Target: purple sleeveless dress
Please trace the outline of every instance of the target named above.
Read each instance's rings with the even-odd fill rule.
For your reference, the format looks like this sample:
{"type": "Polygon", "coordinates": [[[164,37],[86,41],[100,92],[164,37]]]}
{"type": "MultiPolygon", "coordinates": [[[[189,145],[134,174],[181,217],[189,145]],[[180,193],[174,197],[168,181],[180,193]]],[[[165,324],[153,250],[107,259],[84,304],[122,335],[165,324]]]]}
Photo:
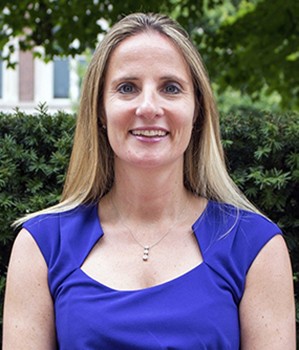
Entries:
{"type": "Polygon", "coordinates": [[[48,266],[48,282],[54,305],[57,339],[57,348],[61,350],[163,350],[195,350],[208,349],[213,350],[240,349],[240,330],[238,309],[244,290],[246,275],[253,261],[263,246],[274,236],[281,233],[280,229],[274,224],[260,215],[237,209],[229,205],[210,201],[204,212],[192,226],[203,257],[203,262],[192,270],[170,281],[146,289],[123,291],[116,290],[94,280],[83,272],[80,267],[93,247],[104,234],[97,211],[97,205],[80,206],[73,210],[59,214],[42,215],[28,221],[23,225],[34,238],[48,266]]]}

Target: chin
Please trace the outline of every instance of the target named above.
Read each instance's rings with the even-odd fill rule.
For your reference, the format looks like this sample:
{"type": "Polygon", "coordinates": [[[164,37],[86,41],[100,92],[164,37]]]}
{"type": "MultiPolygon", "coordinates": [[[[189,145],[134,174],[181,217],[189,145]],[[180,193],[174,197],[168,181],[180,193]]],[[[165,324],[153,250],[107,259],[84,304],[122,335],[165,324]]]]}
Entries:
{"type": "Polygon", "coordinates": [[[183,156],[178,158],[174,158],[170,159],[169,157],[163,159],[162,155],[154,157],[147,156],[132,158],[128,160],[127,159],[127,164],[130,164],[130,166],[133,166],[140,169],[140,170],[144,169],[145,170],[154,170],[170,168],[174,169],[174,165],[175,167],[177,166],[182,167],[183,165],[183,156]]]}

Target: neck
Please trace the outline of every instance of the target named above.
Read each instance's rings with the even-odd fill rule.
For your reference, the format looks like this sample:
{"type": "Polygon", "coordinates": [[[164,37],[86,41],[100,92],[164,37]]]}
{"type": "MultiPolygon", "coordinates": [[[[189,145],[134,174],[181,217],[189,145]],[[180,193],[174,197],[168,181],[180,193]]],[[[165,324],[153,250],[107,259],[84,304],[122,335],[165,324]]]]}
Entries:
{"type": "Polygon", "coordinates": [[[143,169],[124,171],[116,166],[115,177],[115,183],[110,193],[116,206],[122,215],[122,216],[135,221],[150,222],[150,223],[159,221],[168,217],[170,220],[181,212],[185,205],[190,194],[185,188],[183,182],[183,171],[179,171],[174,169],[154,169],[156,170],[143,169]]]}
{"type": "Polygon", "coordinates": [[[119,167],[116,167],[114,185],[110,192],[104,197],[101,205],[102,211],[101,220],[102,224],[106,221],[108,226],[112,221],[114,226],[118,225],[118,232],[127,233],[119,236],[121,240],[128,239],[131,244],[133,239],[143,250],[143,261],[149,260],[150,251],[161,242],[167,240],[170,234],[181,235],[181,232],[191,233],[190,226],[199,215],[199,199],[202,204],[202,210],[205,203],[185,189],[183,182],[183,172],[182,167],[177,171],[173,168],[168,168],[163,171],[148,169],[142,169],[138,171],[127,169],[120,171],[119,167]]]}

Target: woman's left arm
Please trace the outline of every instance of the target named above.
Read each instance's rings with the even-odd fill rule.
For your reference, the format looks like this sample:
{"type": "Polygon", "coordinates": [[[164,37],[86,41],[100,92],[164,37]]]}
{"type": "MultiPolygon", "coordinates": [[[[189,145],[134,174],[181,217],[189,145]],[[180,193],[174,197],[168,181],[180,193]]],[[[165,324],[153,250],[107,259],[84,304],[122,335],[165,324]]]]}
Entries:
{"type": "Polygon", "coordinates": [[[241,346],[242,350],[296,350],[295,311],[292,272],[289,256],[286,245],[282,236],[277,235],[268,242],[259,253],[249,270],[246,281],[245,291],[240,306],[241,346]]]}

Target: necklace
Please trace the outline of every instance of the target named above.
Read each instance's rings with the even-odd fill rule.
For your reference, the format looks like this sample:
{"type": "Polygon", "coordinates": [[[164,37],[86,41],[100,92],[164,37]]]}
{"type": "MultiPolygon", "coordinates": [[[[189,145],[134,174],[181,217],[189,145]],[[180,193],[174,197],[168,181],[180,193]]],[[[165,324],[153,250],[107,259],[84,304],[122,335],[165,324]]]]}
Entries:
{"type": "Polygon", "coordinates": [[[187,205],[184,206],[184,208],[179,215],[177,219],[174,223],[159,239],[159,240],[154,243],[150,245],[144,245],[137,240],[129,226],[124,222],[123,218],[120,214],[119,211],[111,197],[111,202],[118,216],[121,220],[123,224],[127,229],[134,240],[139,246],[143,248],[143,254],[142,258],[144,262],[148,261],[150,249],[151,249],[160,243],[171,231],[178,222],[185,212],[187,207],[187,205]]]}

